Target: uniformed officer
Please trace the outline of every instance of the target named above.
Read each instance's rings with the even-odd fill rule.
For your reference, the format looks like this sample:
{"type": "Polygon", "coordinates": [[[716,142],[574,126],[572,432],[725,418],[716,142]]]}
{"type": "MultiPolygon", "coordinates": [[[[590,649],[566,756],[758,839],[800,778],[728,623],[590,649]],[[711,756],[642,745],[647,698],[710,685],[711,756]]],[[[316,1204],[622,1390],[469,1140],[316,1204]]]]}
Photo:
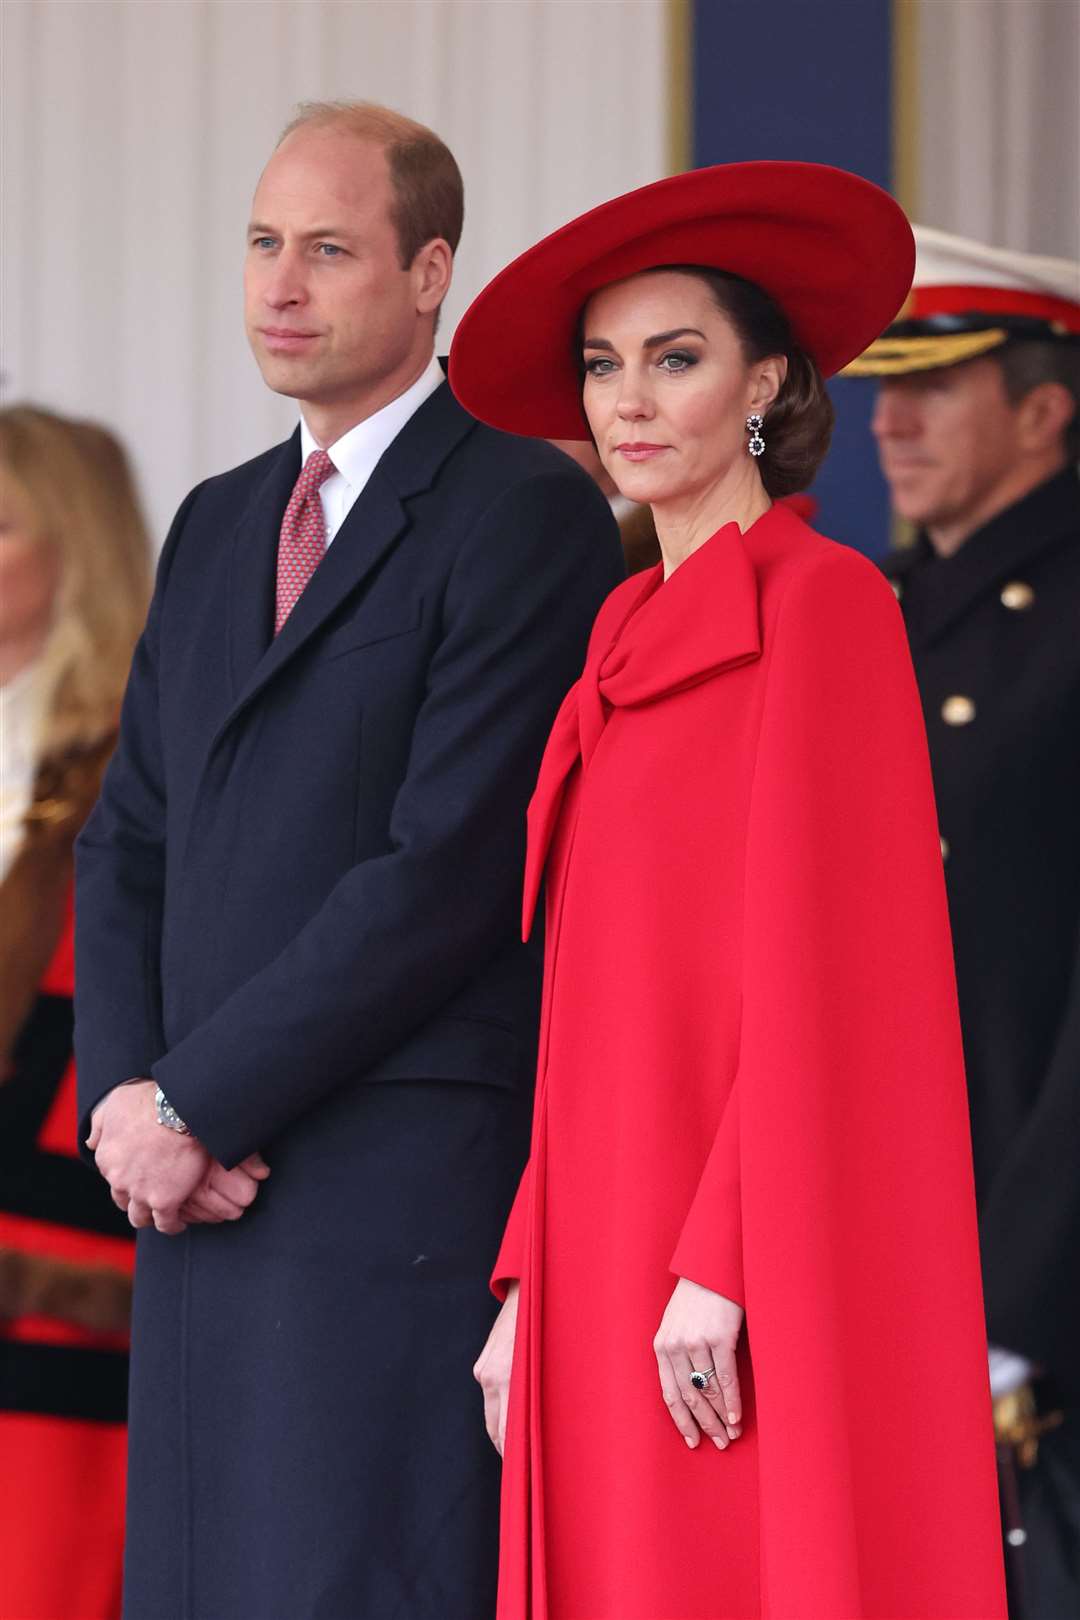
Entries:
{"type": "Polygon", "coordinates": [[[896,513],[916,527],[915,542],[884,561],[907,622],[931,749],[954,937],[968,1076],[1011,1610],[1029,1620],[1080,1615],[1080,482],[1080,264],[1003,251],[918,226],[915,287],[899,318],[848,373],[881,378],[872,425],[896,513]]]}

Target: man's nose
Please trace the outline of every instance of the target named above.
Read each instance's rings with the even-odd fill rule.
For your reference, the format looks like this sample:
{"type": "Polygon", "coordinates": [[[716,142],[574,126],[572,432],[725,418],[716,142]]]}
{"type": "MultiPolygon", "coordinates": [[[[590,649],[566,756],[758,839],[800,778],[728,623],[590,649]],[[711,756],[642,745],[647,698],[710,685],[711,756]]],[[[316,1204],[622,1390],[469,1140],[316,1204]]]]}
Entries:
{"type": "Polygon", "coordinates": [[[304,282],[294,255],[284,251],[276,258],[272,270],[263,287],[263,297],[268,306],[276,310],[302,304],[307,300],[304,282]]]}
{"type": "Polygon", "coordinates": [[[910,436],[918,432],[918,410],[916,401],[902,390],[888,385],[883,385],[878,388],[870,423],[871,431],[877,438],[910,436]]]}

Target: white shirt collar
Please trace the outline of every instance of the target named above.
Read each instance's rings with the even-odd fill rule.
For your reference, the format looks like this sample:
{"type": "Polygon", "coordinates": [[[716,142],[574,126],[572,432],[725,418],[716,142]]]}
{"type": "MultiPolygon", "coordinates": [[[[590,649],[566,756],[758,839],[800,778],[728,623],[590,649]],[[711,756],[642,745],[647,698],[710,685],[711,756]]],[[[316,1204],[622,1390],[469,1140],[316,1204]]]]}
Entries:
{"type": "MultiPolygon", "coordinates": [[[[327,448],[335,467],[342,476],[353,498],[364,488],[382,455],[412,416],[434,391],[446,381],[437,357],[433,354],[423,373],[408,389],[372,415],[359,423],[327,448]]],[[[301,465],[318,446],[305,421],[301,417],[301,465]]]]}

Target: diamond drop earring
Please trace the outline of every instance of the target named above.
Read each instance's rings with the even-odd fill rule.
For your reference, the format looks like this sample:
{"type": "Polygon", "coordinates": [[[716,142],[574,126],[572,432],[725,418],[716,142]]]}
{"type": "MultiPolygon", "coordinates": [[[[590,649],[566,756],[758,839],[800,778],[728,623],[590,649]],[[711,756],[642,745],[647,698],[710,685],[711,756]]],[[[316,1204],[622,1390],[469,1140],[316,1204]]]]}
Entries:
{"type": "Polygon", "coordinates": [[[749,454],[754,457],[759,457],[765,452],[765,442],[762,432],[764,425],[764,419],[762,415],[754,413],[746,417],[746,431],[751,435],[748,446],[749,454]]]}

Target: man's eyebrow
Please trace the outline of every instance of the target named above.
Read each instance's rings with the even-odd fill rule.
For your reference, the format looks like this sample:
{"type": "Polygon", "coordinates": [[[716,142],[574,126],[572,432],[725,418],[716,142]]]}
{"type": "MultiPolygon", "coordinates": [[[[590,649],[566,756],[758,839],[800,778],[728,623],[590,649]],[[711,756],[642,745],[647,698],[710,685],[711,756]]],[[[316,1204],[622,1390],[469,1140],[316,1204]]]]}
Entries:
{"type": "MultiPolygon", "coordinates": [[[[667,331],[650,337],[642,342],[642,348],[649,349],[663,345],[681,336],[690,335],[696,336],[705,341],[705,334],[696,328],[684,327],[667,331]]],[[[582,347],[610,352],[614,352],[614,347],[609,341],[601,338],[585,337],[582,347]]]]}
{"type": "MultiPolygon", "coordinates": [[[[346,228],[333,225],[326,225],[301,233],[301,240],[315,240],[329,237],[344,238],[352,234],[346,228]]],[[[275,227],[256,221],[252,221],[247,228],[249,235],[275,235],[279,234],[275,227]]]]}

